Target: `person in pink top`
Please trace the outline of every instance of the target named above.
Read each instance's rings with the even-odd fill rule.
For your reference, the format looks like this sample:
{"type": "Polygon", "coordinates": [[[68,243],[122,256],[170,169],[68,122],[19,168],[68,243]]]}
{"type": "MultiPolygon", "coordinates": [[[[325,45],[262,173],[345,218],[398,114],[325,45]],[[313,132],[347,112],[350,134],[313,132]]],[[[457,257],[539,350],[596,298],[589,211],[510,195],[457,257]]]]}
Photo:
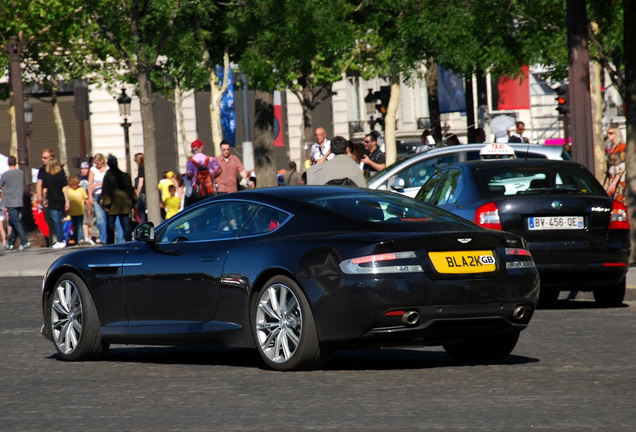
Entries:
{"type": "MultiPolygon", "coordinates": [[[[193,187],[197,181],[198,170],[198,166],[207,166],[212,182],[222,173],[222,170],[215,158],[204,154],[204,143],[200,140],[197,139],[191,143],[192,157],[188,159],[186,166],[186,177],[192,183],[193,187]]],[[[206,196],[196,196],[195,193],[192,193],[187,203],[189,205],[213,195],[212,192],[206,196]]]]}
{"type": "Polygon", "coordinates": [[[239,157],[230,153],[231,149],[230,144],[227,140],[223,140],[220,145],[221,155],[217,156],[216,159],[222,170],[222,172],[216,179],[218,186],[218,193],[229,193],[238,191],[238,181],[237,174],[245,180],[249,188],[253,188],[254,184],[249,178],[248,174],[245,169],[239,157]]]}

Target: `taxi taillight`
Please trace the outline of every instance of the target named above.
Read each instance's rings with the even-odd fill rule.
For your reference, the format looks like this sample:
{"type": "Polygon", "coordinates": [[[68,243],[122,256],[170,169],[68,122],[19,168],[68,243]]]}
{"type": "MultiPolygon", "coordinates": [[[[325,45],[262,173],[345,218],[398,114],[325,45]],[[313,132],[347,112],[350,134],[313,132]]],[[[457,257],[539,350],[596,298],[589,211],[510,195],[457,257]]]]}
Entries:
{"type": "Polygon", "coordinates": [[[474,222],[483,227],[486,228],[498,230],[502,230],[502,228],[497,206],[494,202],[490,202],[483,205],[478,208],[475,214],[474,222]]]}
{"type": "Polygon", "coordinates": [[[612,207],[609,229],[629,229],[629,223],[627,209],[625,205],[615,200],[614,199],[612,207]]]}

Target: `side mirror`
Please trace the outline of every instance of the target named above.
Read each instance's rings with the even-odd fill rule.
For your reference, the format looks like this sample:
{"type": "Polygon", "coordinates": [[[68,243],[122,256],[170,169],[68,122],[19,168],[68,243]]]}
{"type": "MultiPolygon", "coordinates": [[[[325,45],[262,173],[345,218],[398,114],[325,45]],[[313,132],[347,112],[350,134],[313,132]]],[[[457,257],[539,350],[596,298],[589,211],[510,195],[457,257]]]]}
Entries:
{"type": "Polygon", "coordinates": [[[144,243],[152,242],[155,238],[155,234],[154,225],[152,222],[148,222],[142,224],[135,227],[134,232],[134,239],[140,241],[144,243]]]}
{"type": "Polygon", "coordinates": [[[405,189],[406,185],[406,184],[403,178],[399,177],[398,177],[392,182],[391,187],[392,189],[397,191],[401,191],[405,189]]]}

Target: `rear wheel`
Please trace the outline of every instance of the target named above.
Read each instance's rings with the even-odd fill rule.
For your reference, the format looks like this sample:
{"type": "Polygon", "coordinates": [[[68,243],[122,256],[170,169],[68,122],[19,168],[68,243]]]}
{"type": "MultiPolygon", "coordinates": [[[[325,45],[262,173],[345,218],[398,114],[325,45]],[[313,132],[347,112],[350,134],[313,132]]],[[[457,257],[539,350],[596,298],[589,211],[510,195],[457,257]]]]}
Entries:
{"type": "Polygon", "coordinates": [[[253,332],[257,348],[264,361],[273,369],[283,371],[315,368],[324,362],[329,350],[322,351],[318,340],[315,322],[308,301],[299,286],[290,278],[282,276],[276,276],[267,281],[262,290],[256,296],[256,300],[252,309],[252,318],[253,332]]]}
{"type": "Polygon", "coordinates": [[[611,287],[606,287],[597,289],[593,291],[594,297],[596,302],[598,306],[605,307],[618,307],[622,305],[626,292],[626,280],[625,278],[616,285],[611,287]]]}
{"type": "Polygon", "coordinates": [[[444,350],[452,357],[459,362],[469,364],[483,364],[497,362],[508,356],[512,352],[515,347],[519,337],[519,332],[501,334],[483,335],[467,338],[458,343],[443,345],[444,350]]]}
{"type": "Polygon", "coordinates": [[[66,273],[59,278],[49,299],[47,309],[48,314],[47,321],[57,351],[61,358],[68,361],[85,360],[104,354],[108,349],[109,345],[102,342],[100,335],[100,325],[96,309],[89,291],[82,279],[72,273],[66,273]]]}

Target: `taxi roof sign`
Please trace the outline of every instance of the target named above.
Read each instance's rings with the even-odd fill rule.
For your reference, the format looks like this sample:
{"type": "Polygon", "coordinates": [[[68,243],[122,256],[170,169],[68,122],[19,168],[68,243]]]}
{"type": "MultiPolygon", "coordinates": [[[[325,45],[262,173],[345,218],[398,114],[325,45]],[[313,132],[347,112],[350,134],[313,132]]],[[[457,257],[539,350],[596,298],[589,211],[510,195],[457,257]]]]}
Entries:
{"type": "Polygon", "coordinates": [[[517,157],[513,148],[507,144],[503,143],[492,143],[483,147],[480,151],[480,159],[513,159],[517,157]]]}

